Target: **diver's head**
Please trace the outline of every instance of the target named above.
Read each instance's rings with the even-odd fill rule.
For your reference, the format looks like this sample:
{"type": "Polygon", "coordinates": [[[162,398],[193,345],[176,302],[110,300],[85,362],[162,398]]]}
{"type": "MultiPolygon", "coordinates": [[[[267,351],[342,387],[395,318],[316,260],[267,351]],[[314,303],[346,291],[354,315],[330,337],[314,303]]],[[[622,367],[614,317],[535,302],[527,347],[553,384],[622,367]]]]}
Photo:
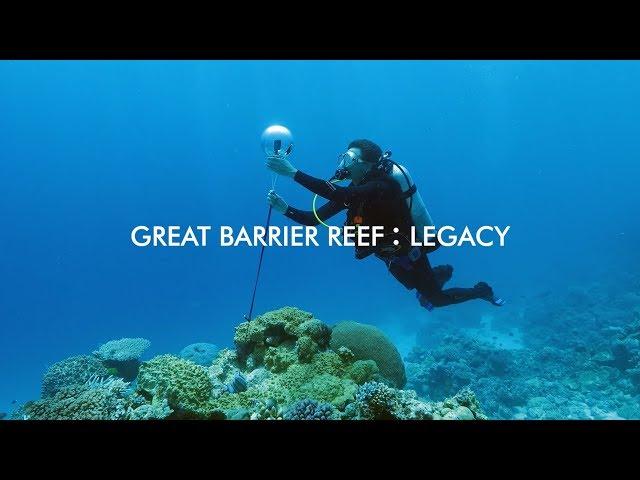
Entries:
{"type": "Polygon", "coordinates": [[[382,151],[380,147],[370,140],[363,139],[355,140],[350,143],[346,152],[340,155],[338,169],[334,178],[342,179],[349,178],[357,185],[369,171],[375,167],[382,156],[382,151]]]}

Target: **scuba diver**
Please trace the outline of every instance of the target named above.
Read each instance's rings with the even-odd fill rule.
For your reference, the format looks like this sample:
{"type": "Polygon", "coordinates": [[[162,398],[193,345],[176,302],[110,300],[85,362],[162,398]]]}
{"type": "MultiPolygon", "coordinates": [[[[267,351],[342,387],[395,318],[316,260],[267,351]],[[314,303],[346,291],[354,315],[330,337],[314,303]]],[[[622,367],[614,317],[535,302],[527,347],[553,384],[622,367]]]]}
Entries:
{"type": "Polygon", "coordinates": [[[434,225],[421,197],[407,170],[391,159],[391,152],[383,153],[380,147],[370,140],[360,139],[351,142],[346,152],[339,156],[339,165],[333,177],[328,181],[310,176],[294,167],[285,155],[272,155],[267,158],[267,167],[275,173],[289,177],[310,191],[328,200],[322,207],[308,211],[299,210],[289,205],[273,190],[269,191],[267,198],[272,207],[297,223],[305,225],[316,225],[346,209],[347,213],[346,225],[383,226],[385,232],[395,232],[386,236],[374,247],[356,247],[355,257],[362,260],[372,254],[384,262],[392,275],[409,290],[416,289],[418,301],[428,310],[475,299],[482,299],[500,307],[506,302],[494,294],[492,289],[486,282],[479,282],[472,288],[442,288],[451,277],[454,269],[451,265],[431,266],[427,254],[439,248],[439,243],[434,247],[412,247],[409,238],[411,226],[416,226],[416,236],[422,241],[423,226],[434,225]],[[352,182],[346,187],[336,186],[335,182],[349,178],[352,182]]]}

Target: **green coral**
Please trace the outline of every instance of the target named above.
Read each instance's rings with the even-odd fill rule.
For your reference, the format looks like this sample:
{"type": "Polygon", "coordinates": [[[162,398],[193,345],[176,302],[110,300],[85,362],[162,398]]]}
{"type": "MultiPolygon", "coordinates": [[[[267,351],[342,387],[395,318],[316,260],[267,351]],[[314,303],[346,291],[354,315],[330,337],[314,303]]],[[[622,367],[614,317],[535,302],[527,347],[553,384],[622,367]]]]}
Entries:
{"type": "Polygon", "coordinates": [[[268,347],[264,355],[264,365],[269,371],[277,373],[285,371],[288,367],[296,362],[297,357],[295,352],[285,347],[268,347]]]}
{"type": "Polygon", "coordinates": [[[190,361],[171,355],[162,355],[142,364],[137,378],[138,389],[143,396],[149,397],[153,400],[166,399],[170,408],[174,410],[174,416],[178,418],[217,418],[221,416],[210,401],[212,392],[213,386],[206,369],[190,361]]]}
{"type": "Polygon", "coordinates": [[[244,409],[252,409],[255,405],[257,400],[263,398],[263,393],[251,388],[243,392],[233,393],[227,392],[212,398],[211,403],[212,407],[221,411],[227,412],[231,410],[244,409]]]}
{"type": "Polygon", "coordinates": [[[371,360],[358,360],[346,368],[346,375],[352,379],[359,385],[374,379],[378,373],[379,369],[375,361],[371,360]]]}
{"type": "Polygon", "coordinates": [[[285,307],[280,309],[263,314],[250,321],[239,324],[236,328],[234,338],[239,362],[249,368],[255,368],[261,365],[265,354],[268,347],[276,347],[281,345],[293,346],[298,338],[305,332],[310,332],[307,336],[316,335],[322,340],[322,327],[314,322],[308,322],[313,318],[312,314],[293,307],[285,307]]]}
{"type": "Polygon", "coordinates": [[[281,403],[288,403],[307,398],[342,406],[355,395],[356,383],[351,379],[345,377],[345,366],[337,354],[331,351],[315,353],[309,363],[297,363],[292,365],[283,373],[272,378],[268,384],[265,393],[271,398],[275,398],[281,403]]]}
{"type": "Polygon", "coordinates": [[[304,322],[297,327],[296,334],[298,337],[302,337],[306,336],[313,340],[321,349],[325,349],[329,344],[331,333],[331,329],[323,322],[317,319],[312,319],[304,322]]]}
{"type": "Polygon", "coordinates": [[[235,351],[230,349],[222,349],[217,355],[208,370],[209,376],[217,383],[229,383],[233,377],[239,370],[239,366],[237,362],[237,355],[235,351]]]}
{"type": "Polygon", "coordinates": [[[127,419],[132,420],[153,420],[164,419],[170,416],[174,411],[169,407],[167,399],[154,399],[151,404],[145,403],[135,408],[129,407],[127,414],[127,419]]]}
{"type": "Polygon", "coordinates": [[[344,375],[346,366],[340,357],[334,351],[329,350],[317,353],[313,356],[312,363],[312,369],[316,374],[327,373],[340,377],[344,375]]]}
{"type": "Polygon", "coordinates": [[[314,342],[310,336],[300,336],[296,342],[295,349],[297,356],[298,360],[302,363],[309,363],[314,355],[318,350],[318,345],[314,342]]]}
{"type": "MultiPolygon", "coordinates": [[[[330,403],[340,408],[354,399],[357,386],[356,382],[346,374],[347,366],[335,352],[328,350],[313,355],[308,363],[293,362],[286,370],[273,374],[259,382],[250,385],[246,391],[238,393],[231,393],[225,392],[215,397],[212,401],[217,408],[229,412],[245,409],[254,410],[260,402],[269,399],[283,406],[288,405],[298,400],[309,399],[330,403]]],[[[252,378],[252,373],[248,373],[248,378],[252,378]]]]}
{"type": "Polygon", "coordinates": [[[356,360],[374,360],[379,368],[380,374],[398,388],[402,388],[406,383],[406,375],[403,361],[397,349],[381,330],[373,326],[349,321],[339,323],[333,327],[330,345],[331,349],[338,352],[341,347],[346,347],[353,353],[356,360]]]}
{"type": "Polygon", "coordinates": [[[339,408],[342,408],[355,397],[357,386],[352,380],[341,378],[325,373],[313,377],[310,381],[304,384],[297,390],[296,399],[311,399],[332,404],[339,408]]]}
{"type": "Polygon", "coordinates": [[[344,346],[342,346],[338,348],[337,352],[343,362],[347,363],[351,363],[355,360],[355,356],[352,351],[348,348],[344,346]]]}

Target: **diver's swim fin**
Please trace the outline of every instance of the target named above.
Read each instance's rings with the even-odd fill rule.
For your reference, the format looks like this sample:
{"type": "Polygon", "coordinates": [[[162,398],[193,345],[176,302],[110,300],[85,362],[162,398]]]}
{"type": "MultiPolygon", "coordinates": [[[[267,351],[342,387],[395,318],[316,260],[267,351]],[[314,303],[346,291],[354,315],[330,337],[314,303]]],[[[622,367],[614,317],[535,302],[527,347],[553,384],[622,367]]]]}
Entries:
{"type": "Polygon", "coordinates": [[[485,282],[478,282],[473,288],[480,291],[479,297],[489,302],[498,307],[502,306],[507,302],[503,299],[495,295],[492,288],[485,282]]]}
{"type": "Polygon", "coordinates": [[[501,297],[494,296],[490,301],[493,305],[498,306],[503,306],[506,302],[504,299],[500,298],[501,297]]]}

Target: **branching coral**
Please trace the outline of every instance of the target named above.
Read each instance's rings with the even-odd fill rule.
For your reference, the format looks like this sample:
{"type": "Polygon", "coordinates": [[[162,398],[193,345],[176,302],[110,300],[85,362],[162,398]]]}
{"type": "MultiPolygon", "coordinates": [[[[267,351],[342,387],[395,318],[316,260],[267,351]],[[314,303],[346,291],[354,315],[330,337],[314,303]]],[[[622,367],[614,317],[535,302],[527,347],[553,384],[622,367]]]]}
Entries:
{"type": "Polygon", "coordinates": [[[463,420],[486,419],[480,408],[476,399],[472,392],[465,389],[455,396],[442,402],[432,403],[419,400],[414,391],[398,390],[378,382],[369,382],[359,387],[355,402],[348,408],[346,415],[351,418],[383,420],[432,419],[450,419],[463,420]]]}
{"type": "Polygon", "coordinates": [[[28,419],[39,420],[118,420],[130,418],[130,412],[144,405],[144,400],[132,394],[129,388],[129,384],[118,378],[111,377],[107,378],[93,377],[83,384],[62,388],[54,396],[32,402],[28,402],[21,408],[28,419]]]}
{"type": "Polygon", "coordinates": [[[100,360],[94,356],[84,355],[71,357],[56,363],[51,366],[43,376],[42,385],[42,397],[53,397],[57,392],[66,387],[71,387],[81,385],[93,376],[108,376],[109,372],[100,360]]]}
{"type": "Polygon", "coordinates": [[[321,403],[311,399],[306,399],[295,403],[286,410],[283,417],[286,420],[334,420],[338,418],[338,412],[331,404],[325,403],[321,403]]]}

